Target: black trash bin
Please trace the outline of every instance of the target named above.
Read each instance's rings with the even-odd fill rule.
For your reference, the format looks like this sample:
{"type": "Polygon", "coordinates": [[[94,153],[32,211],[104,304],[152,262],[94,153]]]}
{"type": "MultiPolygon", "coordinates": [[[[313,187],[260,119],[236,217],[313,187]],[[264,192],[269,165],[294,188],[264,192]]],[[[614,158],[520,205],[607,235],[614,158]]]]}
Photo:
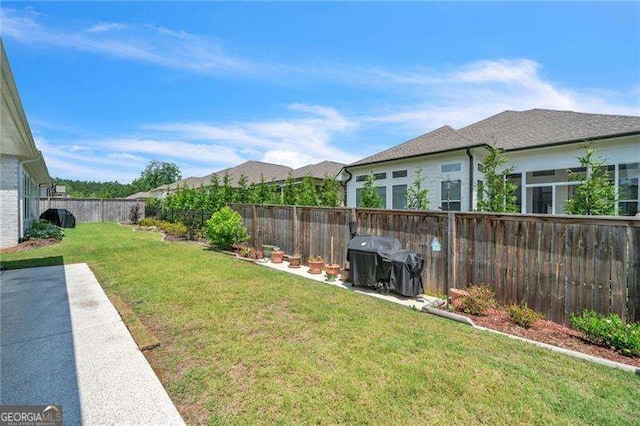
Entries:
{"type": "Polygon", "coordinates": [[[64,209],[52,209],[47,210],[40,215],[40,219],[43,219],[56,225],[60,227],[67,228],[75,228],[75,218],[73,214],[68,210],[64,209]]]}

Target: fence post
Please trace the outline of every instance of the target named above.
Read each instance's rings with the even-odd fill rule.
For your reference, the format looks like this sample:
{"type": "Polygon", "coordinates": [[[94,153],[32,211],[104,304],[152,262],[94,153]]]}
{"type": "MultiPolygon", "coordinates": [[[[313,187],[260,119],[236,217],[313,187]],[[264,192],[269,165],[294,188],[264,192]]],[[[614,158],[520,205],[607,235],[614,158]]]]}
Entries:
{"type": "Polygon", "coordinates": [[[450,288],[457,288],[457,257],[456,242],[457,238],[456,231],[456,226],[455,213],[449,210],[447,213],[447,274],[446,287],[445,291],[448,298],[450,288]]]}
{"type": "Polygon", "coordinates": [[[300,255],[300,251],[298,248],[298,240],[299,242],[298,233],[299,233],[298,226],[297,212],[297,208],[294,204],[293,209],[293,255],[297,254],[300,255]]]}
{"type": "Polygon", "coordinates": [[[100,199],[100,221],[103,222],[104,222],[104,199],[100,199]]]}
{"type": "Polygon", "coordinates": [[[252,228],[253,238],[253,245],[256,249],[257,250],[258,249],[257,244],[257,237],[258,233],[257,226],[257,209],[255,204],[253,205],[252,206],[252,218],[253,224],[252,228]]]}

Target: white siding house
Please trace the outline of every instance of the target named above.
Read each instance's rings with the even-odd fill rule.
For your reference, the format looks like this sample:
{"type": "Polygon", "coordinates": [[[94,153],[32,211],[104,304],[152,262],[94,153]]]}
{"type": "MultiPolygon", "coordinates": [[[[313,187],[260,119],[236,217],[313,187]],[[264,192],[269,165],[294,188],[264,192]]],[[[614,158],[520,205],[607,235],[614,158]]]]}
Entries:
{"type": "Polygon", "coordinates": [[[535,109],[521,112],[506,111],[458,130],[445,126],[406,142],[346,166],[343,172],[343,179],[346,183],[347,207],[359,206],[359,194],[367,174],[372,173],[376,176],[376,184],[387,208],[406,209],[406,190],[414,182],[416,170],[421,169],[429,194],[430,208],[434,210],[470,211],[477,207],[479,188],[483,183],[482,163],[491,145],[503,149],[508,160],[506,167],[514,167],[509,179],[518,186],[518,205],[522,213],[539,213],[562,214],[577,182],[568,181],[568,170],[580,168],[577,157],[584,154],[585,143],[589,143],[596,151],[596,155],[604,160],[615,183],[618,197],[618,215],[634,215],[640,211],[638,184],[640,177],[640,117],[593,114],[535,109]]]}
{"type": "Polygon", "coordinates": [[[7,247],[16,245],[23,236],[31,221],[39,217],[39,198],[51,185],[51,180],[42,153],[37,149],[26,118],[4,47],[0,40],[1,52],[1,84],[0,89],[2,101],[0,124],[0,247],[7,247]]]}

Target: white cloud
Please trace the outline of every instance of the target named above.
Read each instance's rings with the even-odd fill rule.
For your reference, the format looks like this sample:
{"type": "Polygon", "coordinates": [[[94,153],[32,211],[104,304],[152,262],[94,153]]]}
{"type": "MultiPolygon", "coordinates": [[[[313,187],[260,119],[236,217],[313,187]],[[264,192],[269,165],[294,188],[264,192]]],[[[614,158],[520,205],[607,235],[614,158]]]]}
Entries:
{"type": "Polygon", "coordinates": [[[164,27],[157,27],[153,25],[130,25],[114,22],[96,24],[86,30],[72,30],[56,28],[39,23],[41,16],[29,10],[18,10],[3,7],[0,11],[3,36],[12,38],[20,42],[40,47],[50,46],[106,55],[114,57],[145,62],[161,66],[206,74],[228,72],[240,72],[250,74],[260,65],[234,57],[226,52],[218,41],[193,35],[183,31],[174,31],[164,27]]]}
{"type": "MultiPolygon", "coordinates": [[[[238,155],[246,150],[262,161],[271,162],[296,167],[325,160],[330,160],[350,162],[356,160],[358,156],[337,147],[333,138],[338,134],[355,129],[357,125],[332,108],[322,106],[302,104],[291,104],[288,109],[301,114],[305,117],[286,119],[278,119],[227,124],[191,123],[164,123],[145,126],[145,129],[157,132],[156,137],[168,136],[182,138],[208,146],[224,146],[238,155]]],[[[241,161],[226,152],[225,157],[234,160],[236,165],[241,161]]],[[[216,153],[221,154],[218,147],[216,153]]]]}
{"type": "Polygon", "coordinates": [[[459,127],[469,124],[506,110],[525,110],[535,108],[540,108],[609,114],[640,115],[640,104],[637,98],[612,91],[585,89],[581,90],[564,87],[545,78],[540,74],[541,64],[529,59],[514,60],[478,61],[463,66],[456,70],[443,72],[438,76],[433,75],[421,81],[413,80],[414,90],[429,101],[392,106],[387,110],[369,114],[362,118],[362,122],[373,123],[398,124],[413,129],[417,132],[425,132],[446,124],[459,127]]]}
{"type": "Polygon", "coordinates": [[[96,33],[100,33],[115,30],[121,30],[127,28],[127,25],[121,23],[109,22],[102,23],[98,23],[87,29],[88,32],[96,33]]]}

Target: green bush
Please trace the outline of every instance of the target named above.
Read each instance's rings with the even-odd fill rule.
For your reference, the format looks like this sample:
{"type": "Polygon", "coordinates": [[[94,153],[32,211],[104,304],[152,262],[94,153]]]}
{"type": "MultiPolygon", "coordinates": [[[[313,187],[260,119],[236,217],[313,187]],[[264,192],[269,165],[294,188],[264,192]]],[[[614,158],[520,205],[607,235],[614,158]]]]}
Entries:
{"type": "Polygon", "coordinates": [[[223,207],[222,209],[214,213],[206,223],[203,231],[210,241],[212,245],[225,250],[231,248],[232,246],[248,240],[248,234],[243,222],[241,215],[228,207],[223,207]]]}
{"type": "Polygon", "coordinates": [[[497,305],[494,297],[494,293],[490,286],[483,284],[478,285],[472,285],[467,288],[468,295],[461,298],[461,310],[466,313],[476,315],[483,315],[488,309],[495,308],[497,305]]]}
{"type": "Polygon", "coordinates": [[[160,223],[160,227],[164,233],[174,236],[178,238],[185,238],[188,233],[187,227],[183,224],[179,222],[174,223],[163,221],[160,223]]]}
{"type": "Polygon", "coordinates": [[[44,220],[39,220],[37,221],[32,221],[29,227],[24,234],[24,239],[27,240],[32,238],[35,239],[51,239],[62,240],[64,235],[64,231],[59,227],[52,224],[44,220]]]}
{"type": "Polygon", "coordinates": [[[514,305],[509,306],[508,310],[510,318],[514,323],[521,326],[525,328],[529,328],[538,320],[543,318],[543,316],[535,311],[525,306],[521,306],[516,304],[512,304],[514,305]]]}
{"type": "Polygon", "coordinates": [[[627,356],[640,356],[640,323],[629,324],[625,324],[617,314],[611,314],[606,316],[591,310],[585,310],[581,316],[571,316],[570,321],[573,327],[584,335],[584,338],[594,343],[612,348],[627,356]]]}
{"type": "Polygon", "coordinates": [[[160,227],[161,223],[161,221],[155,218],[150,218],[144,217],[146,218],[141,219],[138,221],[138,225],[144,227],[152,227],[150,226],[160,227]]]}

